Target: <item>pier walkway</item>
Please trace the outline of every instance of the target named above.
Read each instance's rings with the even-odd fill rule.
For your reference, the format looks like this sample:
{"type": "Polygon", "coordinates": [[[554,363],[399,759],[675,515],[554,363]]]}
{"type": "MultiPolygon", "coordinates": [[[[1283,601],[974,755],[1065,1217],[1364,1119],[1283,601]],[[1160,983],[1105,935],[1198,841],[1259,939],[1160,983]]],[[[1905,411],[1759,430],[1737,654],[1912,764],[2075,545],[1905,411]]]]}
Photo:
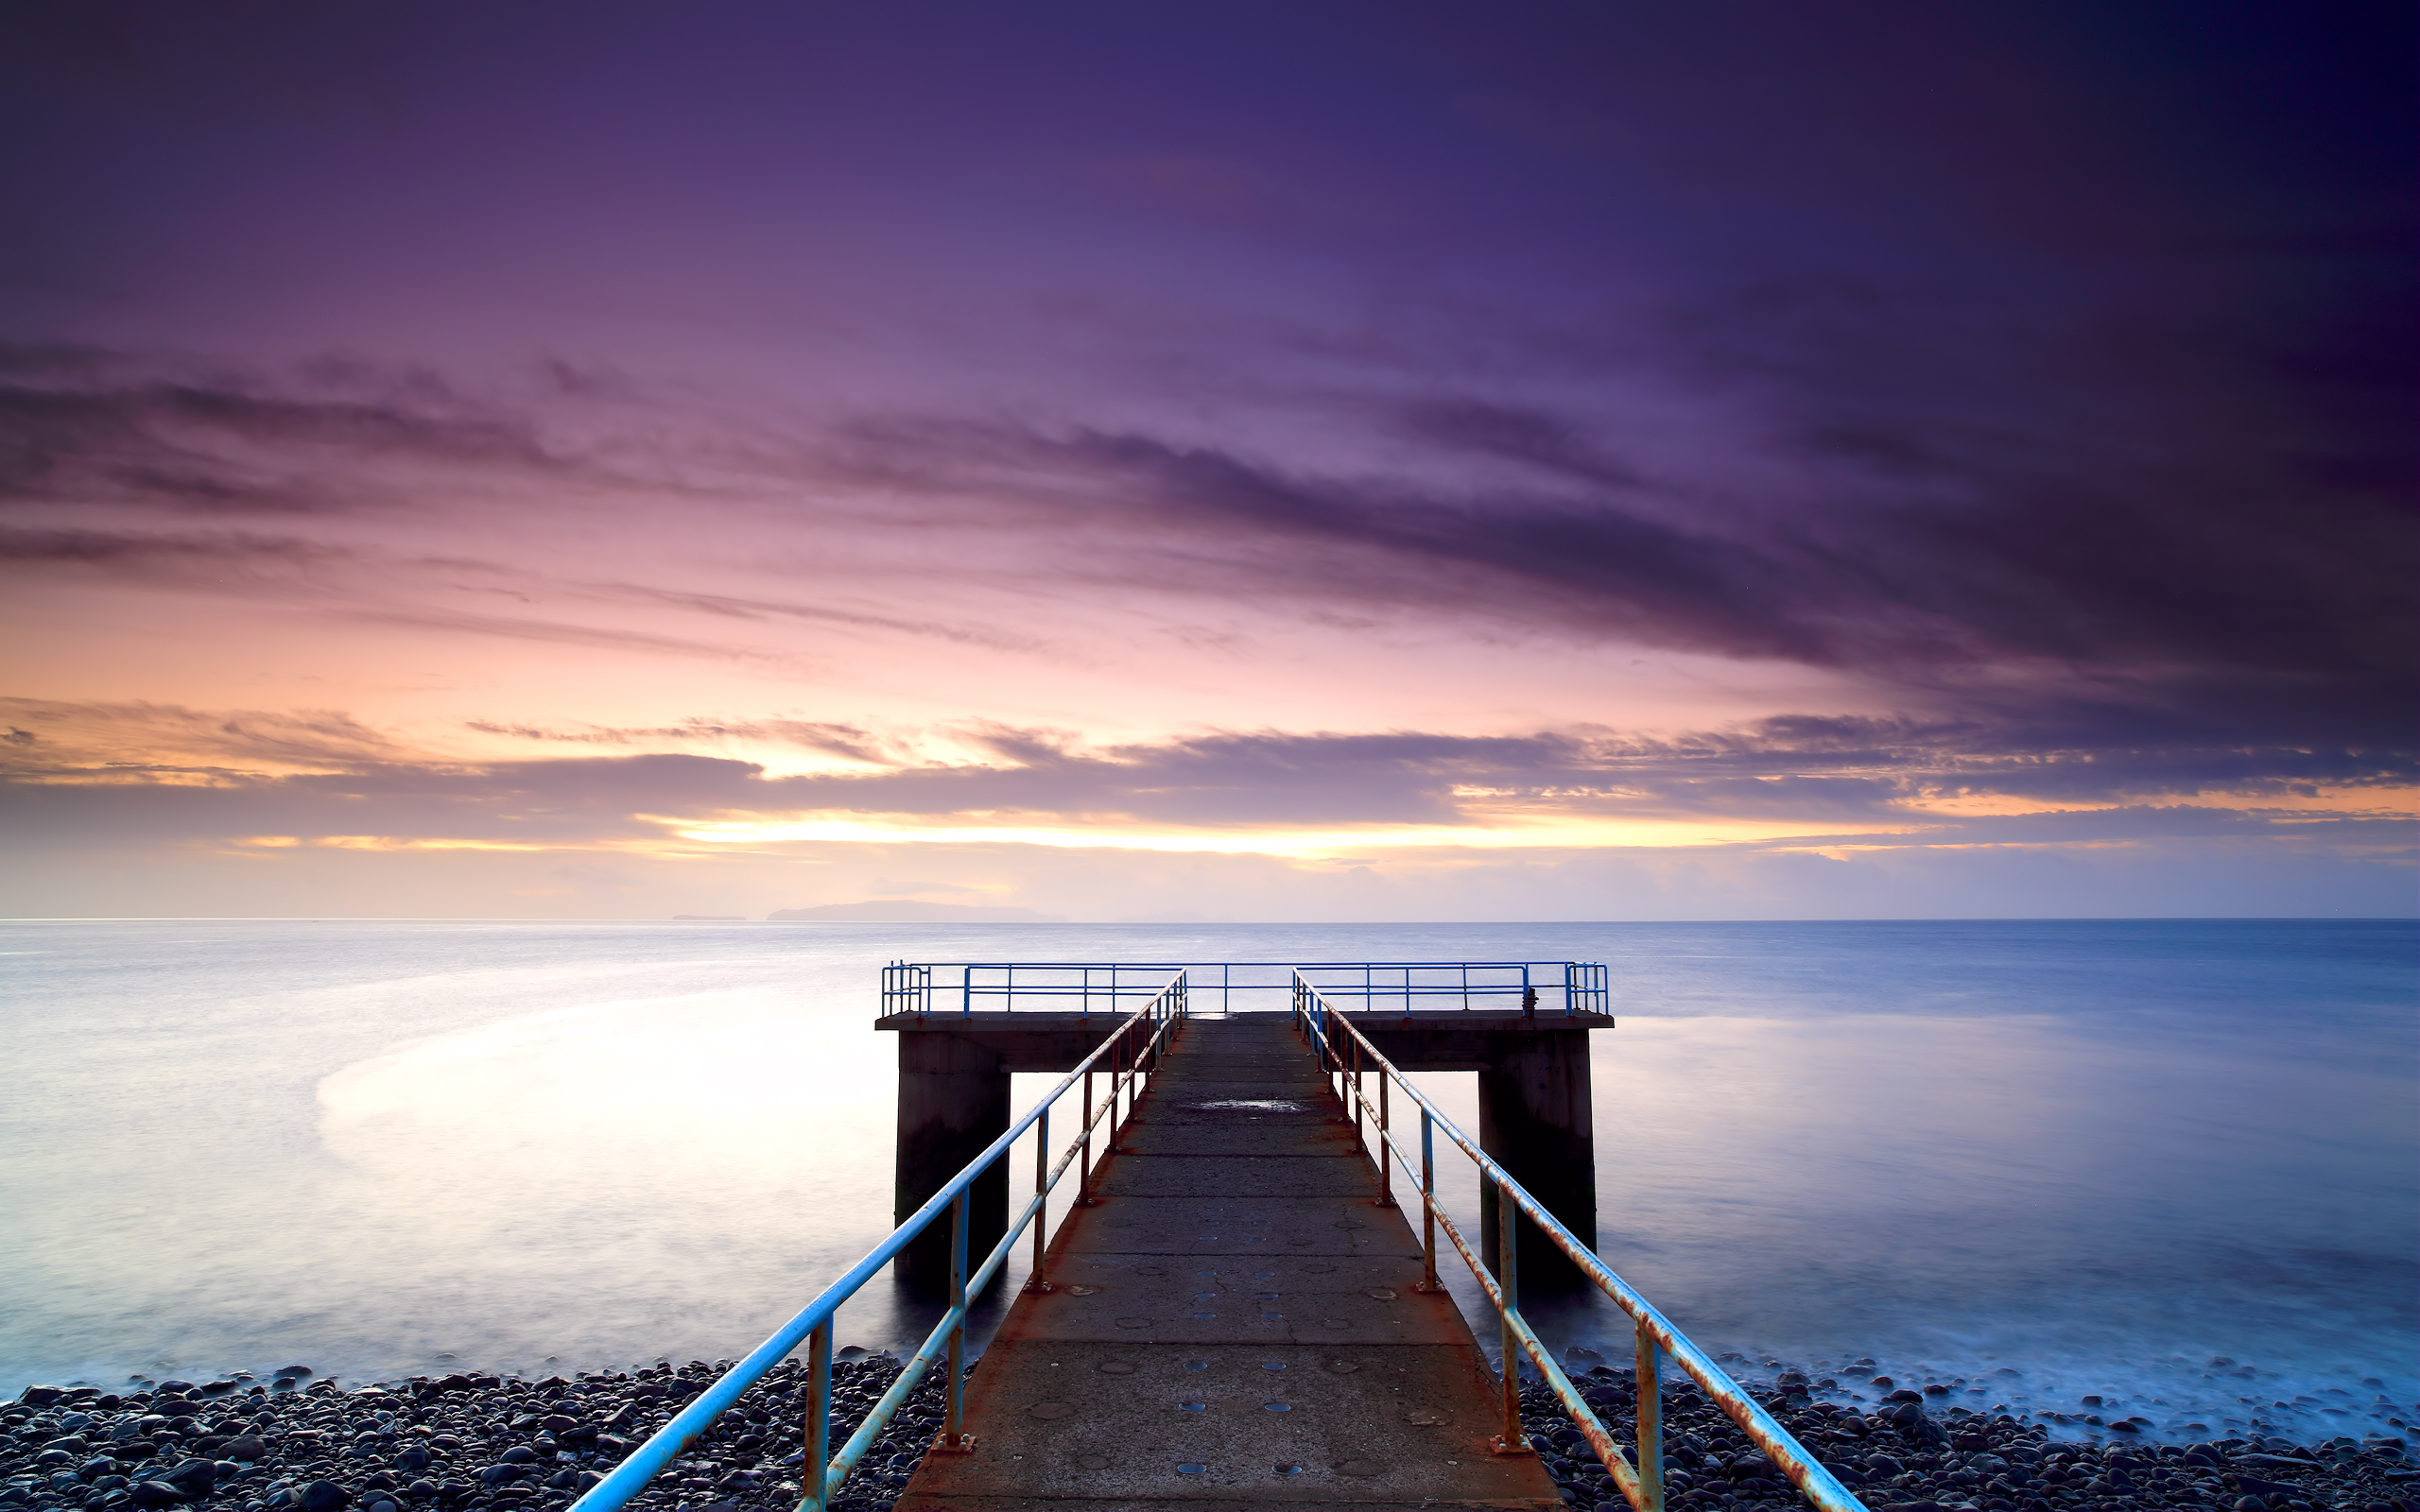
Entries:
{"type": "Polygon", "coordinates": [[[975,1451],[928,1453],[896,1505],[901,1511],[1295,1506],[1554,1508],[1562,1500],[1532,1454],[1491,1452],[1499,1424],[1495,1377],[1445,1293],[1422,1293],[1423,1247],[1397,1206],[1379,1207],[1380,1187],[1350,1118],[1287,1014],[1186,1019],[1093,1184],[1097,1205],[1074,1207],[1048,1250],[1049,1291],[1022,1294],[968,1382],[963,1423],[975,1451]]]}

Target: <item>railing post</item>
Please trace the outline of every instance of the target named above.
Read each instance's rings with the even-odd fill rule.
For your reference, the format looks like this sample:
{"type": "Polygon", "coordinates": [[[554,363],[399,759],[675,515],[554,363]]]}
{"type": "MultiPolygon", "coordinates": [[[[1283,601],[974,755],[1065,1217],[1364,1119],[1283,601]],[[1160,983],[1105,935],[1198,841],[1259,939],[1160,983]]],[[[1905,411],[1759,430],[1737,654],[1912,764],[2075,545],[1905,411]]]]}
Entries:
{"type": "Polygon", "coordinates": [[[1500,1394],[1503,1418],[1501,1433],[1493,1446],[1497,1453],[1518,1453],[1530,1452],[1520,1419],[1519,1367],[1522,1347],[1514,1323],[1518,1307],[1517,1255],[1517,1203],[1512,1198],[1503,1179],[1497,1179],[1498,1263],[1496,1280],[1502,1295],[1500,1394]]]}
{"type": "Polygon", "coordinates": [[[1640,1492],[1639,1512],[1665,1512],[1660,1392],[1661,1348],[1642,1318],[1636,1326],[1634,1370],[1637,1406],[1636,1411],[1635,1470],[1640,1492]]]}
{"type": "Polygon", "coordinates": [[[808,1400],[806,1406],[802,1477],[803,1499],[800,1505],[806,1512],[822,1512],[826,1501],[830,1453],[829,1419],[834,1323],[829,1317],[810,1333],[808,1343],[808,1400]]]}
{"type": "Polygon", "coordinates": [[[1432,1295],[1443,1290],[1437,1273],[1436,1207],[1434,1194],[1433,1122],[1429,1111],[1424,1105],[1421,1114],[1422,1185],[1424,1227],[1424,1276],[1416,1290],[1432,1295]]]}
{"type": "Polygon", "coordinates": [[[938,1447],[954,1452],[972,1449],[972,1438],[962,1433],[963,1365],[968,1269],[968,1196],[963,1187],[952,1199],[952,1225],[950,1300],[959,1316],[947,1342],[943,1429],[938,1447]]]}
{"type": "Polygon", "coordinates": [[[1357,1144],[1366,1157],[1368,1153],[1368,1142],[1364,1131],[1365,1108],[1362,1093],[1362,1047],[1360,1039],[1357,1033],[1352,1041],[1352,1063],[1350,1077],[1357,1144]]]}
{"type": "Polygon", "coordinates": [[[1376,1207],[1392,1208],[1396,1206],[1392,1194],[1392,1147],[1389,1142],[1390,1123],[1390,1076],[1382,1070],[1379,1074],[1379,1125],[1377,1149],[1381,1189],[1376,1207]]]}
{"type": "Polygon", "coordinates": [[[1046,1278],[1046,1240],[1048,1228],[1047,1204],[1049,1148],[1049,1109],[1045,1106],[1036,1124],[1034,1191],[1042,1202],[1033,1218],[1033,1257],[1030,1276],[1025,1291],[1046,1293],[1053,1290],[1046,1278]]]}
{"type": "Polygon", "coordinates": [[[1110,1057],[1112,1082],[1109,1089],[1108,1124],[1104,1145],[1104,1157],[1117,1154],[1118,1130],[1124,1077],[1119,1062],[1129,1053],[1128,1036],[1121,1031],[1110,1057]]]}
{"type": "Polygon", "coordinates": [[[1080,1177],[1075,1205],[1087,1206],[1098,1205],[1090,1189],[1092,1171],[1092,1130],[1094,1122],[1093,1072],[1089,1069],[1083,1074],[1082,1093],[1080,1177]]]}

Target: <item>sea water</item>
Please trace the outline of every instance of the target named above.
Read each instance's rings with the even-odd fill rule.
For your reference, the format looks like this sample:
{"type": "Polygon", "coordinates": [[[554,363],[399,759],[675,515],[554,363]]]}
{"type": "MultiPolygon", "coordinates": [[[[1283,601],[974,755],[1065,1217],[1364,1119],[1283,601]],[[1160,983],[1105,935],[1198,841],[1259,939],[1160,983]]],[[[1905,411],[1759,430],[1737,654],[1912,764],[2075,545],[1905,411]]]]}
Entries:
{"type": "MultiPolygon", "coordinates": [[[[878,966],[889,959],[1578,959],[1608,962],[1619,1028],[1593,1037],[1601,1254],[1687,1332],[1750,1379],[1789,1364],[1831,1374],[1863,1356],[1900,1381],[1969,1382],[1957,1400],[2033,1412],[2146,1419],[2167,1437],[2257,1430],[2308,1440],[2418,1424],[2420,1033],[2413,1012],[2420,930],[2408,920],[1213,926],[327,921],[27,921],[0,924],[9,1069],[0,1128],[0,1385],[207,1376],[300,1364],[354,1382],[468,1366],[535,1373],[743,1354],[890,1229],[893,1042],[872,1029],[878,966]]],[[[928,1315],[879,1278],[841,1314],[844,1344],[912,1344],[928,1315]]],[[[1627,1354],[1618,1315],[1584,1306],[1553,1314],[1557,1342],[1627,1354]]],[[[1455,1118],[1475,1125],[1470,1076],[1420,1077],[1455,1118]]],[[[1468,1212],[1475,1186],[1447,1161],[1449,1200],[1468,1212]]],[[[1053,1078],[1018,1076],[1020,1106],[1053,1078]]]]}

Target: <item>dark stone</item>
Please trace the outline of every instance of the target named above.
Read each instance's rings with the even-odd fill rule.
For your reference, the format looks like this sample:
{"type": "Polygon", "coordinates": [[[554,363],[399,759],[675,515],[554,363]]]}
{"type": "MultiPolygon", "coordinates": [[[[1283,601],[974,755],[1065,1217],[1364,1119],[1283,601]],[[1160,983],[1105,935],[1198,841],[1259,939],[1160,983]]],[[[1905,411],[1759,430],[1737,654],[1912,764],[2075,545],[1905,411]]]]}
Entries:
{"type": "Polygon", "coordinates": [[[351,1504],[352,1496],[345,1488],[333,1482],[321,1479],[310,1482],[300,1489],[298,1503],[302,1512],[337,1512],[351,1504]]]}
{"type": "Polygon", "coordinates": [[[2303,1488],[2290,1484],[2275,1482],[2254,1476],[2240,1474],[2234,1477],[2236,1488],[2242,1492],[2263,1496],[2280,1495],[2296,1496],[2302,1494],[2303,1488]]]}
{"type": "Polygon", "coordinates": [[[204,1459],[190,1459],[180,1465],[173,1470],[158,1478],[174,1486],[190,1497],[198,1499],[208,1495],[215,1487],[217,1477],[216,1462],[204,1459]]]}
{"type": "Polygon", "coordinates": [[[51,1406],[63,1400],[65,1393],[63,1388],[45,1385],[28,1385],[21,1393],[18,1400],[21,1404],[36,1408],[51,1406]]]}
{"type": "Polygon", "coordinates": [[[131,1486],[129,1498],[137,1507],[157,1508],[176,1505],[186,1499],[175,1486],[157,1480],[147,1480],[131,1486]]]}
{"type": "Polygon", "coordinates": [[[504,1452],[499,1457],[501,1463],[510,1465],[527,1464],[536,1458],[535,1451],[527,1446],[515,1446],[504,1452]]]}

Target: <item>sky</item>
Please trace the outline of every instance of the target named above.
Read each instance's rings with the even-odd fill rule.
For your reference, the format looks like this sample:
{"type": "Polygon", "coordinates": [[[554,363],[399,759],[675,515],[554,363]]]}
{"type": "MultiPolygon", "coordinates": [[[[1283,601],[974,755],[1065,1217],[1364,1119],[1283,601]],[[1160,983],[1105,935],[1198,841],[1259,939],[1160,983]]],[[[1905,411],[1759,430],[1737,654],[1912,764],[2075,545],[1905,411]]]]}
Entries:
{"type": "Polygon", "coordinates": [[[903,899],[1103,920],[2402,915],[2415,903],[2414,12],[2407,3],[1789,3],[597,5],[263,4],[25,5],[0,14],[0,685],[2,914],[666,918],[903,899]]]}

